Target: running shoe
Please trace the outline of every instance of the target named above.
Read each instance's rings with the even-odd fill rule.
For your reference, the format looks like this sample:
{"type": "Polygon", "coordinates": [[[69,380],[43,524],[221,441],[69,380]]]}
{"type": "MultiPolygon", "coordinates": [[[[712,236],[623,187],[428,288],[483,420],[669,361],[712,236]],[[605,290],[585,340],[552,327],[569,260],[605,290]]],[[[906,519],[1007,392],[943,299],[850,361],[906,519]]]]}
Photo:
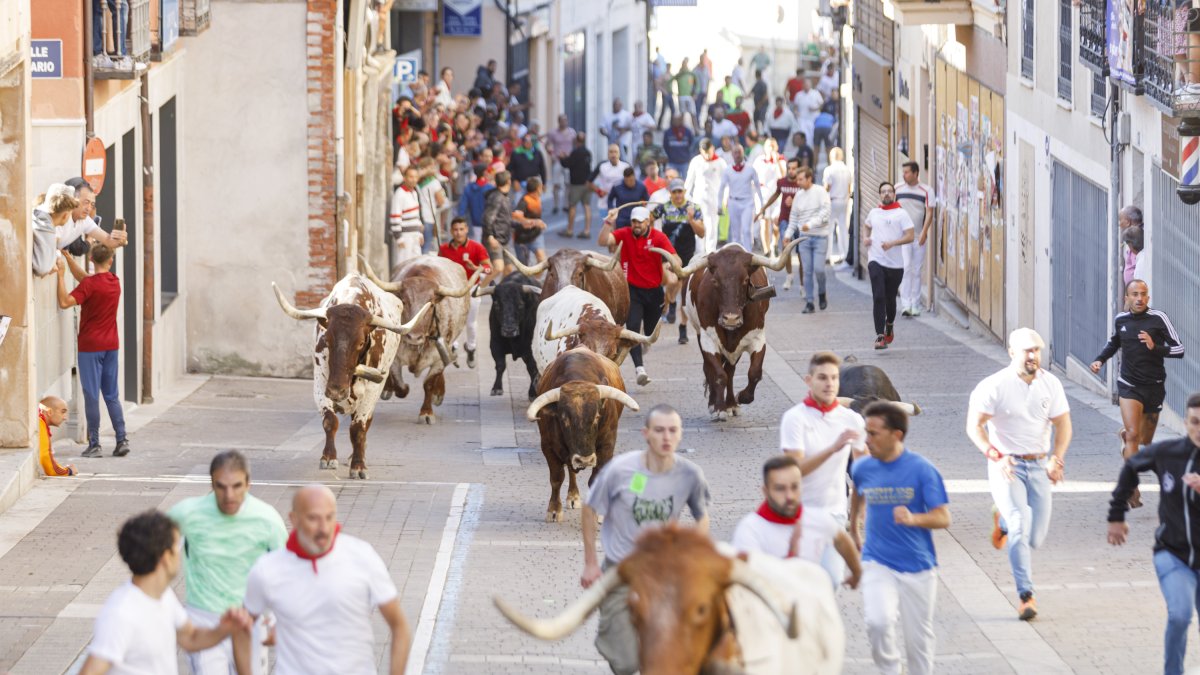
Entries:
{"type": "Polygon", "coordinates": [[[89,445],[83,452],[81,456],[83,457],[90,458],[100,457],[102,453],[102,448],[98,445],[89,445]]]}
{"type": "Polygon", "coordinates": [[[475,356],[476,350],[472,349],[466,349],[467,359],[467,363],[469,368],[475,368],[476,362],[475,356]]]}
{"type": "Polygon", "coordinates": [[[113,457],[123,457],[129,454],[130,450],[131,450],[130,445],[127,439],[118,441],[113,452],[113,457]]]}
{"type": "Polygon", "coordinates": [[[877,336],[874,345],[874,349],[879,350],[883,350],[887,348],[887,344],[888,342],[885,336],[881,334],[877,336]]]}
{"type": "Polygon", "coordinates": [[[894,340],[894,325],[891,323],[886,323],[884,336],[887,344],[891,344],[894,340]]]}
{"type": "Polygon", "coordinates": [[[1036,617],[1038,613],[1037,605],[1032,592],[1027,592],[1021,595],[1021,601],[1018,610],[1018,616],[1020,620],[1029,621],[1036,617]]]}
{"type": "Polygon", "coordinates": [[[678,344],[689,344],[689,339],[687,330],[687,326],[681,325],[679,328],[679,333],[678,344]]]}
{"type": "Polygon", "coordinates": [[[640,366],[636,368],[636,380],[639,386],[645,386],[649,384],[651,380],[646,371],[644,367],[640,366]]]}

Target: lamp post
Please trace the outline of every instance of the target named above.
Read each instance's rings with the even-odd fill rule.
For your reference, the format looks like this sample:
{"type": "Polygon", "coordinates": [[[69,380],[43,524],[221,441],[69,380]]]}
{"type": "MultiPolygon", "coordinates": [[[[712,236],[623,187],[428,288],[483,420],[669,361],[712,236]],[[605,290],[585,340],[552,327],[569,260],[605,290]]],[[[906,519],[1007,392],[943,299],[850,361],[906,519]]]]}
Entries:
{"type": "Polygon", "coordinates": [[[1177,195],[1185,204],[1194,205],[1200,202],[1200,117],[1184,117],[1178,127],[1178,131],[1180,139],[1180,178],[1177,195]]]}

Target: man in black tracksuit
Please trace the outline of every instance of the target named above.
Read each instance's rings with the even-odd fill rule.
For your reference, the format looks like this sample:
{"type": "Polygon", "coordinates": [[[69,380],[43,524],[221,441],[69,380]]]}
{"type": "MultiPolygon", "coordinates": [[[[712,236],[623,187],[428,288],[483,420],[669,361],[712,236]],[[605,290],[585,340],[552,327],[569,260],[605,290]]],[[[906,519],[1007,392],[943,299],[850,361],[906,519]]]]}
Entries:
{"type": "MultiPolygon", "coordinates": [[[[1092,372],[1098,374],[1103,364],[1120,350],[1122,359],[1118,383],[1118,394],[1124,429],[1121,433],[1123,444],[1123,456],[1127,459],[1137,452],[1138,447],[1152,442],[1165,395],[1165,358],[1183,358],[1184,348],[1170,320],[1164,312],[1149,308],[1148,283],[1135,279],[1127,283],[1125,298],[1130,311],[1118,314],[1115,318],[1114,334],[1090,366],[1092,372]]],[[[1140,506],[1140,498],[1135,491],[1133,506],[1140,506]]]]}
{"type": "Polygon", "coordinates": [[[1158,513],[1160,524],[1155,534],[1153,561],[1167,607],[1168,614],[1164,642],[1164,674],[1182,675],[1189,626],[1196,609],[1197,586],[1200,580],[1200,472],[1200,405],[1200,394],[1192,394],[1187,401],[1186,420],[1187,436],[1148,445],[1125,462],[1110,502],[1107,537],[1110,544],[1121,545],[1125,543],[1129,528],[1125,521],[1128,503],[1137,489],[1139,472],[1153,471],[1158,478],[1161,492],[1158,513]]]}

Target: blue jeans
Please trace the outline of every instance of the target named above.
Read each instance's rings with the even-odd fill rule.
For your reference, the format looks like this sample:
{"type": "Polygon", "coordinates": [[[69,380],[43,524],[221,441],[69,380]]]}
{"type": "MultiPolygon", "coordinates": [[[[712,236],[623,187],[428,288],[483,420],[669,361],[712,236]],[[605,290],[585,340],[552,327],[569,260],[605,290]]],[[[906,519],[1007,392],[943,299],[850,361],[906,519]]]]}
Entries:
{"type": "Polygon", "coordinates": [[[802,241],[796,248],[801,262],[803,274],[803,283],[807,301],[814,302],[816,297],[813,292],[814,276],[819,294],[826,294],[826,274],[825,270],[828,241],[828,236],[812,236],[802,241]]]}
{"type": "Polygon", "coordinates": [[[1008,534],[1007,546],[1015,583],[1019,595],[1033,592],[1031,565],[1031,550],[1040,547],[1047,535],[1051,517],[1051,484],[1045,469],[1046,460],[1018,460],[1013,460],[1011,483],[1004,477],[1000,462],[988,462],[988,475],[991,494],[1008,534]]]}
{"type": "Polygon", "coordinates": [[[129,7],[127,1],[111,0],[93,0],[93,55],[98,55],[104,52],[105,43],[104,36],[103,3],[107,4],[113,18],[115,32],[114,39],[115,54],[125,55],[127,51],[125,41],[129,7]]]}
{"type": "Polygon", "coordinates": [[[118,350],[111,350],[99,352],[78,352],[79,373],[85,402],[85,412],[89,445],[99,445],[99,425],[100,421],[99,396],[103,396],[118,442],[126,440],[126,431],[122,405],[120,399],[118,385],[118,350]]]}
{"type": "Polygon", "coordinates": [[[1164,667],[1163,671],[1165,675],[1183,675],[1188,631],[1192,615],[1196,612],[1198,601],[1197,594],[1198,586],[1197,572],[1170,552],[1163,550],[1155,553],[1153,559],[1161,590],[1167,605],[1167,623],[1164,639],[1164,667]]]}

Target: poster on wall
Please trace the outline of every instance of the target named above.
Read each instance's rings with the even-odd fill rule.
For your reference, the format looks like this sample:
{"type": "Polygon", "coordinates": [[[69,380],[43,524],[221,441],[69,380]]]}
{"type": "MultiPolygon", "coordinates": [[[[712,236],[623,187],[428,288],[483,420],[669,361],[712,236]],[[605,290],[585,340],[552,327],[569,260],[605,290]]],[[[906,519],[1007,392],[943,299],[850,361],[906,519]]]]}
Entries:
{"type": "Polygon", "coordinates": [[[169,51],[179,38],[180,24],[180,17],[179,0],[161,0],[160,11],[160,29],[161,49],[164,53],[169,51]]]}
{"type": "Polygon", "coordinates": [[[1146,0],[1107,0],[1107,53],[1111,77],[1118,82],[1131,86],[1136,84],[1138,74],[1135,70],[1133,56],[1141,40],[1141,16],[1135,12],[1135,3],[1141,5],[1146,0]]]}
{"type": "Polygon", "coordinates": [[[442,35],[449,37],[480,37],[482,33],[482,8],[483,0],[444,0],[442,20],[442,35]]]}

